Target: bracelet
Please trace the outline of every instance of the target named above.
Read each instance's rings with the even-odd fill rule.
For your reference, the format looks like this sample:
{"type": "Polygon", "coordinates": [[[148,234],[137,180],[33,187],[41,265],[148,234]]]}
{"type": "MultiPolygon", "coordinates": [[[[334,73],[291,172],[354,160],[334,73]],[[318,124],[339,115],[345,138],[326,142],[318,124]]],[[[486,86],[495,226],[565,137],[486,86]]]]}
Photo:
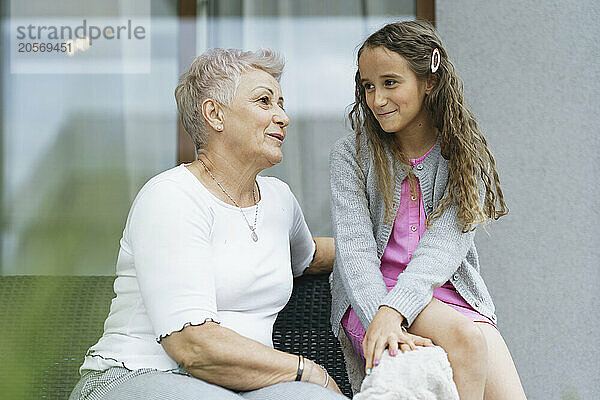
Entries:
{"type": "Polygon", "coordinates": [[[323,385],[326,389],[329,383],[330,377],[326,369],[322,365],[318,364],[321,369],[322,369],[326,376],[326,380],[324,385],[323,385]]]}
{"type": "Polygon", "coordinates": [[[297,356],[299,357],[298,365],[297,374],[295,381],[300,381],[303,373],[304,367],[304,357],[301,355],[297,356]]]}
{"type": "Polygon", "coordinates": [[[315,363],[313,360],[311,363],[310,370],[308,372],[307,379],[306,377],[306,382],[310,382],[310,378],[312,374],[312,373],[315,363]]]}

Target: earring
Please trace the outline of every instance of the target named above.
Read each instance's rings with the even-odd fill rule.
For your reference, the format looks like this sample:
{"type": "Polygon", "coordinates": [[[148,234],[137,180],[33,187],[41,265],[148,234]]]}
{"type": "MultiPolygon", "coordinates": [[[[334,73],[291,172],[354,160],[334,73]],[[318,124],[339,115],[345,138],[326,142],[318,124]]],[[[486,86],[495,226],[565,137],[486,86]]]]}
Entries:
{"type": "Polygon", "coordinates": [[[221,125],[217,125],[216,130],[220,132],[221,131],[223,130],[223,126],[221,125]]]}

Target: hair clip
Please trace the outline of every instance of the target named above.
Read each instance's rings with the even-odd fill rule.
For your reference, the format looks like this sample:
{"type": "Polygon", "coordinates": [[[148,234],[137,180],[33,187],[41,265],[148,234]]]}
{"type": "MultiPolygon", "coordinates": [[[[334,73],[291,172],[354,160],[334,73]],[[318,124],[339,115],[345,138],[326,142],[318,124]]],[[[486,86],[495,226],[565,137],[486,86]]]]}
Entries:
{"type": "Polygon", "coordinates": [[[430,68],[432,73],[435,73],[438,69],[440,65],[441,61],[441,56],[438,48],[434,48],[431,58],[431,63],[430,68]]]}

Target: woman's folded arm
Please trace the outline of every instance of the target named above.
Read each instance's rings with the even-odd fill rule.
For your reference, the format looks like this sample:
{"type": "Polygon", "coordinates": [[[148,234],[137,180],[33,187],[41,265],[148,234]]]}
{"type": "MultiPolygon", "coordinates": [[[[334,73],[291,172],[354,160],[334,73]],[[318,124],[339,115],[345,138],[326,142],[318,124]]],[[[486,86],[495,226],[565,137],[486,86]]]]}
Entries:
{"type": "MultiPolygon", "coordinates": [[[[193,376],[207,382],[233,390],[242,391],[250,391],[282,382],[295,381],[298,370],[299,356],[277,350],[245,337],[229,329],[212,322],[207,322],[198,326],[189,326],[162,339],[161,343],[168,355],[181,365],[193,376]]],[[[326,380],[325,372],[310,360],[305,359],[303,381],[310,376],[306,371],[311,368],[310,382],[316,384],[323,385],[326,380]]],[[[334,390],[338,388],[333,381],[328,387],[334,390]]]]}
{"type": "Polygon", "coordinates": [[[181,365],[192,375],[204,381],[234,390],[245,391],[253,390],[281,382],[295,380],[298,363],[298,356],[276,350],[240,335],[211,321],[198,326],[189,326],[162,339],[161,343],[168,355],[181,365]]]}

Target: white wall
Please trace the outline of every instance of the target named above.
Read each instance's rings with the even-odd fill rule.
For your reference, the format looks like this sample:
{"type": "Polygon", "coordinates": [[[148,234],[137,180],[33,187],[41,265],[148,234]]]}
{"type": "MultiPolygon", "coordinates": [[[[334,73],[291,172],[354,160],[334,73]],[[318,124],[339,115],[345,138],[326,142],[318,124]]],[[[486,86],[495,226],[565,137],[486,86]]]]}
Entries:
{"type": "Polygon", "coordinates": [[[486,2],[438,0],[436,4],[437,25],[447,48],[464,82],[467,101],[476,114],[495,155],[505,196],[511,212],[490,228],[490,236],[478,232],[478,245],[484,277],[496,302],[500,328],[512,352],[529,399],[597,399],[600,392],[600,335],[598,290],[600,259],[599,197],[600,187],[598,183],[600,139],[598,110],[600,89],[599,42],[600,3],[589,0],[562,2],[546,0],[535,2],[508,1],[486,2]]]}

